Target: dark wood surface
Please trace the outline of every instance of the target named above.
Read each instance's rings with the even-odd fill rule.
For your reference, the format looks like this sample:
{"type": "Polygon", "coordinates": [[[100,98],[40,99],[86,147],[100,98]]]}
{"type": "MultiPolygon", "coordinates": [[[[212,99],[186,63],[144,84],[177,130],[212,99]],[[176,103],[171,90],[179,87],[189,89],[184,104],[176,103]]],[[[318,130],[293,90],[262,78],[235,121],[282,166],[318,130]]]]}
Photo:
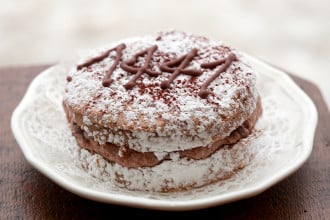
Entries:
{"type": "Polygon", "coordinates": [[[187,212],[165,212],[142,209],[138,209],[100,203],[84,199],[63,189],[51,181],[28,164],[13,136],[10,126],[11,114],[22,98],[31,80],[47,66],[35,66],[33,67],[22,67],[0,68],[0,219],[91,219],[114,218],[117,213],[123,218],[133,216],[151,219],[158,217],[206,217],[218,219],[330,219],[330,115],[318,88],[313,84],[297,77],[291,75],[295,81],[313,100],[317,107],[319,119],[312,154],[304,165],[292,175],[264,192],[254,197],[224,205],[205,209],[187,212]]]}

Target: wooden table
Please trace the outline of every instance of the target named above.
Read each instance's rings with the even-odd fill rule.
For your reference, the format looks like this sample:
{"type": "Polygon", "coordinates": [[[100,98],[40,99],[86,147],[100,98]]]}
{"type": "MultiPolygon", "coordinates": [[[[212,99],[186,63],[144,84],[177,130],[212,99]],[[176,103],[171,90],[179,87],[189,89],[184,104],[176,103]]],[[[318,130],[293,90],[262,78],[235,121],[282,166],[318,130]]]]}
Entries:
{"type": "Polygon", "coordinates": [[[217,219],[330,219],[330,115],[318,88],[313,84],[295,76],[290,75],[313,100],[317,106],[319,119],[315,138],[313,151],[307,162],[297,171],[292,175],[258,196],[248,199],[216,207],[188,212],[164,212],[131,208],[94,202],[75,195],[63,189],[38,172],[28,164],[13,136],[10,127],[11,114],[22,98],[31,80],[47,66],[34,66],[32,67],[20,67],[0,68],[0,192],[0,219],[89,219],[112,218],[118,213],[121,219],[127,216],[148,217],[170,217],[174,216],[185,217],[213,217],[217,219]]]}

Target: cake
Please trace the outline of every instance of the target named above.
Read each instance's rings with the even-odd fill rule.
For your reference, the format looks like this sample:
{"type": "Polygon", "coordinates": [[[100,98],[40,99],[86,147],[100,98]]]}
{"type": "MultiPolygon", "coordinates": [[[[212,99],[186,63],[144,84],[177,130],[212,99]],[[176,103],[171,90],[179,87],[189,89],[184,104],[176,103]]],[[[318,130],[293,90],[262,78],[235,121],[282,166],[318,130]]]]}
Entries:
{"type": "Polygon", "coordinates": [[[140,190],[165,192],[186,190],[204,186],[230,177],[236,172],[248,165],[253,155],[243,144],[236,144],[250,135],[262,111],[261,101],[256,85],[256,74],[250,65],[245,62],[242,53],[220,42],[204,37],[177,31],[165,31],[152,35],[124,39],[95,50],[86,57],[76,63],[68,73],[63,102],[63,106],[72,134],[80,148],[101,156],[107,162],[108,181],[112,181],[117,186],[133,190],[140,190]]]}

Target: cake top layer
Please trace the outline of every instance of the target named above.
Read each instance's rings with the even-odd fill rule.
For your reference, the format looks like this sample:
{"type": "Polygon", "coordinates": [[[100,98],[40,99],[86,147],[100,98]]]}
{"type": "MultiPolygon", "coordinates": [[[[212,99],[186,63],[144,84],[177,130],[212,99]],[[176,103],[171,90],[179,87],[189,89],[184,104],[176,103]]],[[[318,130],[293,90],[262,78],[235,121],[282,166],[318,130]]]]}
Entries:
{"type": "MultiPolygon", "coordinates": [[[[178,143],[182,149],[187,149],[193,141],[195,146],[204,144],[215,138],[224,137],[241,124],[253,111],[257,102],[256,77],[252,68],[242,60],[242,56],[238,52],[220,42],[214,41],[204,37],[192,35],[183,32],[170,31],[160,33],[155,36],[148,36],[126,39],[96,50],[80,62],[70,71],[64,99],[73,111],[83,116],[86,124],[95,124],[115,130],[122,131],[132,131],[132,135],[144,140],[152,136],[184,139],[188,138],[190,144],[178,143]]],[[[132,143],[125,143],[131,146],[140,145],[152,145],[145,143],[132,143]]]]}

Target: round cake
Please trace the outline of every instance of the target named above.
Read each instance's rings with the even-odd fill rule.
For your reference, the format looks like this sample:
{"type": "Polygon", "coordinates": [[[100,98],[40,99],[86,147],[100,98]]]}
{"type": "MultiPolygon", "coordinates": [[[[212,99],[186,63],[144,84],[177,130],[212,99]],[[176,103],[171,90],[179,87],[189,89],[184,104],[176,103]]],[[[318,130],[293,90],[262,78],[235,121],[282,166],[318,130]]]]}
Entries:
{"type": "Polygon", "coordinates": [[[253,156],[244,146],[236,143],[250,135],[262,111],[261,102],[256,85],[256,73],[244,60],[243,56],[236,50],[219,42],[204,37],[176,31],[166,31],[153,36],[147,36],[125,39],[96,50],[75,65],[68,74],[63,104],[70,128],[80,148],[101,156],[107,161],[108,180],[119,186],[134,190],[158,191],[162,192],[184,190],[203,186],[229,177],[247,165],[253,156]]]}

